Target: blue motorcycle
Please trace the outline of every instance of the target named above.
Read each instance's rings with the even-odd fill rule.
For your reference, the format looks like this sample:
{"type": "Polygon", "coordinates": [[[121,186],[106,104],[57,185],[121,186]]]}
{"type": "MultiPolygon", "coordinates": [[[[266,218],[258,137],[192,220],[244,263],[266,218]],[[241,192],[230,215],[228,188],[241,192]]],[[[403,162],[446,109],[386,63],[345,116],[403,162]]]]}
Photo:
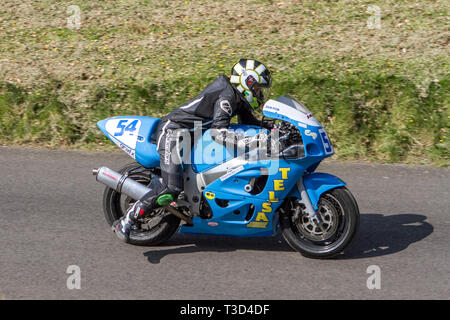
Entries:
{"type": "MultiPolygon", "coordinates": [[[[262,133],[269,135],[276,132],[276,153],[264,147],[240,152],[217,143],[211,138],[212,130],[199,130],[187,133],[185,141],[194,136],[193,143],[180,145],[179,151],[183,162],[184,190],[172,204],[157,209],[137,223],[131,231],[130,242],[137,245],[157,245],[167,240],[175,233],[252,237],[272,236],[280,231],[289,245],[307,257],[320,258],[333,257],[346,249],[355,237],[359,226],[359,209],[356,201],[341,179],[329,174],[314,172],[321,161],[335,153],[325,130],[304,105],[290,97],[283,96],[275,100],[267,100],[262,109],[264,118],[271,118],[274,128],[270,131],[264,128],[246,125],[233,125],[229,128],[250,137],[262,133]]],[[[109,224],[122,217],[129,207],[152,189],[161,187],[160,159],[156,149],[155,133],[160,119],[140,116],[120,116],[99,121],[97,125],[104,134],[136,161],[124,167],[117,172],[106,167],[101,167],[92,171],[98,181],[106,185],[103,200],[104,215],[109,224]]]]}

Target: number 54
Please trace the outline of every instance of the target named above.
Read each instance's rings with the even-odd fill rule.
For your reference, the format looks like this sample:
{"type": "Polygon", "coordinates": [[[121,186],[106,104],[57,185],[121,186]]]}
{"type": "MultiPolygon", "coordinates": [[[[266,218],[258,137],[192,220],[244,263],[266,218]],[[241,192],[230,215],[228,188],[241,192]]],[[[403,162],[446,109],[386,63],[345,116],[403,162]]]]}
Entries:
{"type": "Polygon", "coordinates": [[[136,130],[136,126],[138,122],[138,120],[134,120],[127,125],[127,124],[129,120],[120,120],[118,123],[117,128],[119,131],[114,133],[114,136],[121,136],[123,135],[125,131],[133,132],[136,130]]]}

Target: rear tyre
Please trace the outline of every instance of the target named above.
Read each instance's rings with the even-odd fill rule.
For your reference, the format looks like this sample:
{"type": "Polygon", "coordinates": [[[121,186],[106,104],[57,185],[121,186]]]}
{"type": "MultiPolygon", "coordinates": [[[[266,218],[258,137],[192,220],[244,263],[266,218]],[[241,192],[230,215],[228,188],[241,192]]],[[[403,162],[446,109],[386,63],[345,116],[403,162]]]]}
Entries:
{"type": "Polygon", "coordinates": [[[359,227],[359,209],[355,199],[348,189],[344,187],[340,187],[328,191],[321,195],[318,205],[318,212],[322,219],[323,223],[322,230],[312,223],[303,209],[296,199],[287,199],[280,211],[280,228],[283,236],[287,243],[294,249],[300,252],[304,256],[312,258],[330,258],[335,256],[344,251],[350,245],[358,231],[359,227]]]}
{"type": "MultiPolygon", "coordinates": [[[[131,231],[129,244],[148,246],[157,245],[168,240],[177,230],[180,224],[180,219],[162,208],[156,208],[149,217],[141,219],[131,231]]],[[[136,201],[108,187],[104,189],[103,204],[104,214],[107,222],[111,227],[113,222],[122,217],[127,211],[130,206],[136,201]]],[[[129,177],[145,185],[150,184],[150,171],[138,169],[134,172],[129,173],[129,177]]],[[[129,171],[141,167],[136,163],[131,163],[118,170],[119,173],[124,174],[129,171]]]]}

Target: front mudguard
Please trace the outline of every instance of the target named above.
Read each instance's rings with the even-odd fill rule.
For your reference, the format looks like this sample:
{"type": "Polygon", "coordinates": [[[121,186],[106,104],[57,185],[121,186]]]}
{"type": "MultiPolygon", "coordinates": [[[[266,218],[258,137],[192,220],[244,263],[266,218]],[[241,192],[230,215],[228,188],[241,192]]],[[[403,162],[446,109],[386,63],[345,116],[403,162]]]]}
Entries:
{"type": "Polygon", "coordinates": [[[325,192],[335,188],[344,186],[347,184],[339,178],[333,175],[325,173],[311,173],[304,176],[303,175],[303,179],[300,179],[289,194],[288,197],[295,197],[301,199],[300,193],[299,189],[298,184],[303,182],[305,188],[312,204],[314,209],[317,210],[318,208],[318,203],[321,195],[325,192]]]}

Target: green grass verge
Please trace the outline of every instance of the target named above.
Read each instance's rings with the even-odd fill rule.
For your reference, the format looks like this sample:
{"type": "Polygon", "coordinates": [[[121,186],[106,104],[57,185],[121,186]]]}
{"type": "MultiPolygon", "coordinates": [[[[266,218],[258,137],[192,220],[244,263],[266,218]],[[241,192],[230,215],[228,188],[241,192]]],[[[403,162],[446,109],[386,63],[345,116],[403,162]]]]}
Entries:
{"type": "MultiPolygon", "coordinates": [[[[291,77],[275,83],[273,95],[289,94],[305,103],[327,130],[336,149],[336,157],[340,159],[364,159],[385,162],[397,162],[448,165],[450,144],[445,134],[448,130],[449,79],[430,83],[425,93],[408,80],[402,77],[369,73],[353,74],[338,79],[313,73],[296,73],[294,69],[291,77]]],[[[95,148],[108,143],[96,127],[97,120],[118,115],[141,115],[162,116],[200,91],[211,78],[196,77],[195,81],[191,78],[181,78],[161,83],[152,79],[144,80],[137,84],[132,81],[116,83],[105,86],[94,86],[87,91],[85,104],[65,103],[65,91],[78,89],[54,81],[37,92],[29,93],[21,87],[6,83],[0,84],[0,139],[3,143],[34,144],[52,147],[65,146],[95,148]]]]}
{"type": "Polygon", "coordinates": [[[143,0],[96,1],[79,0],[69,4],[59,0],[3,0],[0,12],[0,143],[36,145],[57,148],[114,149],[95,127],[97,120],[117,115],[136,115],[161,116],[200,92],[207,83],[228,70],[241,57],[256,58],[269,66],[274,78],[273,96],[289,94],[304,102],[328,130],[335,147],[337,159],[363,159],[386,162],[444,165],[449,164],[449,145],[448,138],[449,114],[448,1],[436,0],[411,1],[407,0],[329,0],[279,0],[222,1],[200,0],[183,1],[143,0]],[[67,12],[69,5],[79,5],[81,24],[80,29],[69,29],[67,20],[73,12],[67,12]],[[373,17],[373,5],[380,9],[380,29],[370,29],[367,24],[373,17]]]}

